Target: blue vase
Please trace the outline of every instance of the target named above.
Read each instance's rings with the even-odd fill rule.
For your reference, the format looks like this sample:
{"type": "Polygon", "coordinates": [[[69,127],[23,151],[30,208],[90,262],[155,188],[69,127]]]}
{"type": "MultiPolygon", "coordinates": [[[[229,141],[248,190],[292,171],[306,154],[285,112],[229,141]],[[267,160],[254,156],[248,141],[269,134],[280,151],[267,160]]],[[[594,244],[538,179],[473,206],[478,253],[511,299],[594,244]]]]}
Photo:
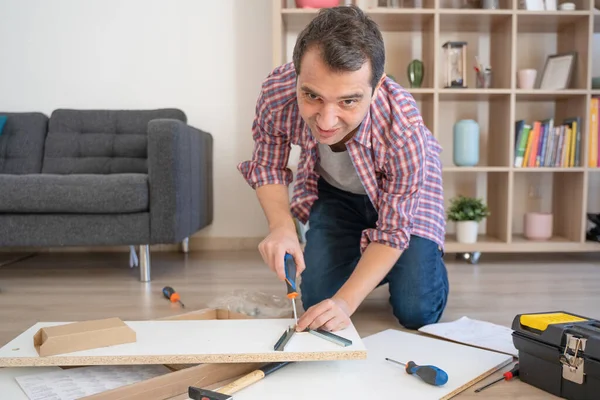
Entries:
{"type": "Polygon", "coordinates": [[[474,166],[478,164],[479,160],[479,137],[480,135],[479,126],[477,122],[473,120],[459,120],[454,124],[453,131],[453,161],[456,166],[474,166]]]}

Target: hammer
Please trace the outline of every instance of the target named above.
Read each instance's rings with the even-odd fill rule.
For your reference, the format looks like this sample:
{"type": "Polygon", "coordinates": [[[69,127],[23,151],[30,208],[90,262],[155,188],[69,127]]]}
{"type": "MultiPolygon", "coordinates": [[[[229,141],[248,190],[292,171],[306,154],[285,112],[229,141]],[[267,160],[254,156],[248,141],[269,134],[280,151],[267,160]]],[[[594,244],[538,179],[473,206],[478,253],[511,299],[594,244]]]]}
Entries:
{"type": "Polygon", "coordinates": [[[198,388],[190,386],[188,390],[188,395],[191,400],[233,400],[232,394],[254,383],[259,381],[271,373],[290,363],[291,362],[273,362],[275,363],[270,363],[247,374],[221,388],[216,391],[198,388]]]}

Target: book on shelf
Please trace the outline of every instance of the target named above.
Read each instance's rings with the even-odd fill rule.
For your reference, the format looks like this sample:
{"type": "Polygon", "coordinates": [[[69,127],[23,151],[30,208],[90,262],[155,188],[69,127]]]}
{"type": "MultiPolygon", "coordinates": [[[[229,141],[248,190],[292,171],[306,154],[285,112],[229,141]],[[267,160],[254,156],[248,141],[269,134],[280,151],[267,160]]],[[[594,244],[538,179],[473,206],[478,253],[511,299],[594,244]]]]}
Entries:
{"type": "Polygon", "coordinates": [[[590,103],[590,120],[588,138],[588,167],[600,167],[600,163],[598,159],[599,150],[598,146],[600,146],[599,135],[599,112],[600,101],[598,97],[592,97],[590,103]]]}
{"type": "Polygon", "coordinates": [[[519,120],[515,122],[515,148],[514,167],[577,167],[581,165],[581,117],[565,118],[562,122],[557,124],[554,118],[533,121],[519,120]]]}

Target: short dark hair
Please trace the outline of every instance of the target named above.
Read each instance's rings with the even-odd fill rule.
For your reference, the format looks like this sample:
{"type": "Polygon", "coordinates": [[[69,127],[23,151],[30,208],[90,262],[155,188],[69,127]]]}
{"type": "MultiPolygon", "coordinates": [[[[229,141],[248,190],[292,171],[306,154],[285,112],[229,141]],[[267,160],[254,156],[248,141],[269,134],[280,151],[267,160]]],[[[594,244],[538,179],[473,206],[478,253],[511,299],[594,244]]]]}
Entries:
{"type": "Polygon", "coordinates": [[[313,46],[317,46],[321,52],[323,60],[333,71],[358,71],[366,61],[370,61],[372,70],[371,83],[372,88],[375,88],[384,72],[385,58],[385,49],[382,35],[377,24],[358,7],[353,5],[322,8],[318,14],[299,34],[293,52],[293,61],[297,74],[300,74],[300,64],[303,56],[307,50],[313,46]]]}

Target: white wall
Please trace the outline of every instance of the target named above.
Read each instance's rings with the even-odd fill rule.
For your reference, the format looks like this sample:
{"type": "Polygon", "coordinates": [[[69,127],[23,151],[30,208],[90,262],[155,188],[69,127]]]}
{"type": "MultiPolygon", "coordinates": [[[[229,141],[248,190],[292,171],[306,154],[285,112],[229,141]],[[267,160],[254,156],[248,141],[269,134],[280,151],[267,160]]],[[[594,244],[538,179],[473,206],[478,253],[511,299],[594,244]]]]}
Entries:
{"type": "Polygon", "coordinates": [[[213,225],[199,234],[217,237],[260,237],[267,231],[264,217],[253,192],[242,179],[236,168],[237,163],[250,156],[252,148],[251,129],[254,108],[261,82],[271,69],[272,54],[271,0],[0,0],[0,111],[40,111],[49,114],[57,107],[86,108],[136,108],[179,107],[186,113],[190,124],[212,133],[215,141],[215,217],[213,225]]]}

